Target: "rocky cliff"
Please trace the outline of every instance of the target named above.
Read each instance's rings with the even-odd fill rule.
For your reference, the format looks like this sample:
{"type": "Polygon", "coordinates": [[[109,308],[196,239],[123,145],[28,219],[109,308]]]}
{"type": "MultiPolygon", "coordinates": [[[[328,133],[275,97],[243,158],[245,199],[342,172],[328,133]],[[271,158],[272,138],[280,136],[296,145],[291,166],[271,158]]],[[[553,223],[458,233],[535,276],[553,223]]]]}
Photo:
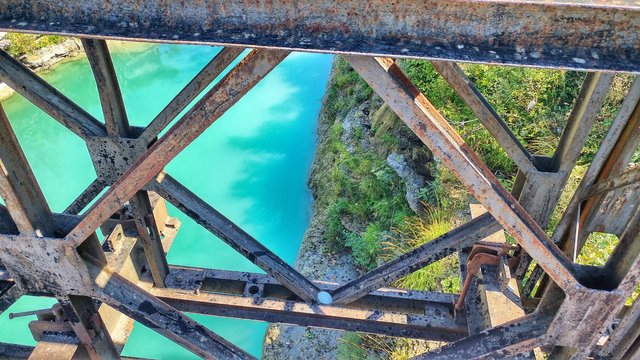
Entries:
{"type": "MultiPolygon", "coordinates": [[[[399,203],[393,208],[406,217],[422,211],[421,192],[430,175],[428,164],[431,160],[430,153],[423,150],[415,151],[417,140],[412,133],[405,131],[392,111],[362,83],[343,60],[336,57],[318,120],[318,137],[316,154],[308,182],[314,196],[314,207],[310,224],[303,239],[295,265],[296,269],[311,279],[340,283],[349,281],[378,263],[383,242],[389,239],[392,223],[378,219],[378,214],[348,210],[360,206],[359,202],[364,201],[372,196],[367,189],[350,189],[354,183],[363,183],[373,179],[372,187],[387,185],[394,190],[372,198],[373,208],[376,204],[399,203]],[[373,249],[366,241],[372,223],[379,224],[373,238],[373,249]],[[372,170],[366,164],[352,165],[360,159],[365,159],[374,164],[372,170]],[[336,225],[336,203],[346,204],[338,212],[336,225]],[[380,178],[383,183],[376,183],[380,178]]],[[[273,324],[268,329],[264,344],[263,359],[333,359],[340,358],[341,331],[277,324],[273,324]]]]}

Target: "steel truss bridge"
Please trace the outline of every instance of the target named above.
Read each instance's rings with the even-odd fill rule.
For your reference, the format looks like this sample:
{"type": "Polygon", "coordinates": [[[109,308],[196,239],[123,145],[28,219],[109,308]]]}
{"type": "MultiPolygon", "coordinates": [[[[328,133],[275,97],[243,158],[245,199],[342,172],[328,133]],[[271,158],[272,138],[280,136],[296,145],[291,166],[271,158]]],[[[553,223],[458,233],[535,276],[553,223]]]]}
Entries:
{"type": "Polygon", "coordinates": [[[277,1],[43,0],[4,0],[0,2],[0,30],[80,37],[96,80],[105,121],[99,121],[9,55],[0,50],[0,79],[85,141],[98,176],[63,213],[51,212],[4,112],[0,110],[0,194],[6,206],[0,206],[0,312],[26,294],[54,297],[58,303],[29,324],[38,346],[0,344],[0,356],[20,358],[118,358],[136,320],[203,358],[248,359],[250,355],[183,314],[188,312],[449,342],[443,347],[417,357],[432,359],[534,357],[533,349],[542,348],[552,359],[640,359],[640,301],[624,305],[640,281],[640,168],[629,163],[640,142],[640,80],[635,80],[552,237],[544,231],[617,72],[640,73],[640,3],[632,0],[459,0],[277,1]],[[309,280],[167,173],[163,168],[294,50],[340,54],[489,212],[347,283],[333,284],[309,280]],[[571,69],[588,72],[556,151],[551,157],[533,156],[517,139],[456,62],[571,69]],[[145,128],[130,126],[106,43],[105,39],[219,45],[224,47],[145,128]],[[505,189],[490,170],[396,65],[394,58],[427,58],[470,108],[520,169],[512,190],[505,189]],[[180,224],[166,213],[165,201],[174,205],[265,271],[265,275],[169,265],[165,256],[180,224]],[[461,257],[463,280],[470,278],[464,303],[457,295],[386,288],[395,280],[457,251],[461,257]],[[620,241],[603,267],[575,265],[572,254],[579,252],[590,232],[614,233],[620,241]],[[161,133],[246,48],[253,49],[165,132],[161,133]],[[503,228],[518,244],[513,252],[484,239],[503,228]],[[99,228],[108,235],[102,246],[95,231],[99,228]],[[536,264],[530,277],[524,277],[533,260],[536,264]]]}

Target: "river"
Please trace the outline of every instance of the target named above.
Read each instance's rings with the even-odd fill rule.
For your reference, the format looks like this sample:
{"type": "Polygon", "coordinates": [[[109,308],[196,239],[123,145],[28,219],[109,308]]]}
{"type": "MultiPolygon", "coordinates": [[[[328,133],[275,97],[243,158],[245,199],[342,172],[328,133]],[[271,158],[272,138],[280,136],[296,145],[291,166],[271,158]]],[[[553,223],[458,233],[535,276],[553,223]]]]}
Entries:
{"type": "MultiPolygon", "coordinates": [[[[247,231],[290,264],[294,261],[311,213],[312,199],[306,182],[315,150],[317,118],[333,58],[328,55],[293,53],[226,114],[167,166],[168,171],[193,191],[247,231]]],[[[14,95],[2,103],[53,212],[61,212],[96,177],[84,144],[81,140],[19,95],[14,95]]],[[[145,126],[195,74],[221,49],[213,47],[182,45],[113,45],[112,55],[131,125],[145,126]]],[[[229,247],[171,206],[170,214],[180,218],[182,226],[168,256],[168,261],[173,264],[246,271],[261,271],[229,247]]],[[[103,119],[94,80],[86,58],[64,63],[41,75],[55,87],[99,119],[103,119]]],[[[193,315],[195,319],[257,357],[261,356],[266,323],[193,315]]],[[[196,357],[169,340],[137,323],[122,355],[162,359],[186,359],[196,357]]],[[[24,297],[0,316],[0,341],[24,344],[35,344],[26,324],[35,318],[8,319],[8,313],[49,307],[52,299],[24,297]]]]}

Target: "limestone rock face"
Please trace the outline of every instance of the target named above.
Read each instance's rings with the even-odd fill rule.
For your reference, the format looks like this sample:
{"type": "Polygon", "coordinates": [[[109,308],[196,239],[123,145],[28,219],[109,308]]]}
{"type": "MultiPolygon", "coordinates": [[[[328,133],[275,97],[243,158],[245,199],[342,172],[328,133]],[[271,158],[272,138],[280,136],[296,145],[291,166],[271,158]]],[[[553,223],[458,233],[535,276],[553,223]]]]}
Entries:
{"type": "MultiPolygon", "coordinates": [[[[75,57],[83,54],[83,50],[80,39],[70,38],[59,44],[48,46],[38,50],[31,54],[21,56],[18,60],[34,71],[46,70],[66,59],[75,57]]],[[[4,83],[0,82],[0,100],[4,100],[14,94],[15,91],[4,83]]],[[[0,32],[0,49],[5,50],[10,46],[11,42],[6,38],[7,32],[0,32]]]]}
{"type": "Polygon", "coordinates": [[[10,43],[10,41],[9,40],[5,38],[7,34],[6,32],[0,32],[0,49],[5,50],[9,47],[10,43]]]}
{"type": "Polygon", "coordinates": [[[394,152],[388,155],[387,160],[388,165],[403,179],[406,187],[406,200],[413,211],[417,213],[420,211],[420,189],[425,186],[425,181],[424,177],[418,174],[407,162],[403,155],[394,152]]]}
{"type": "Polygon", "coordinates": [[[32,54],[22,56],[19,60],[30,68],[35,71],[49,68],[53,65],[61,61],[66,58],[74,56],[83,50],[80,41],[74,38],[70,38],[59,44],[45,47],[32,54]]]}

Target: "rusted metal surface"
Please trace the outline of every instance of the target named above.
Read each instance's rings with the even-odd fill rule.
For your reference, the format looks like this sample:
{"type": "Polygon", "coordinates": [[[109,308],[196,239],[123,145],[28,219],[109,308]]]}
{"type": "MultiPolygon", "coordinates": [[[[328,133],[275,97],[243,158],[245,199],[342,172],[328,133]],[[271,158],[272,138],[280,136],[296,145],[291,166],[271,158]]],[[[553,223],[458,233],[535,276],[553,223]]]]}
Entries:
{"type": "Polygon", "coordinates": [[[43,237],[45,233],[52,234],[55,230],[51,218],[51,212],[30,168],[26,165],[27,161],[1,105],[0,106],[0,194],[7,205],[8,212],[21,234],[43,237]]]}
{"type": "Polygon", "coordinates": [[[389,262],[384,264],[352,281],[341,286],[331,293],[336,303],[349,303],[379,288],[390,284],[413,272],[466,247],[496,231],[501,228],[489,214],[463,225],[389,262]]]}
{"type": "Polygon", "coordinates": [[[24,359],[28,358],[33,350],[33,347],[24,345],[11,344],[2,342],[0,345],[0,354],[8,359],[24,359]]]}
{"type": "MultiPolygon", "coordinates": [[[[476,334],[484,330],[518,319],[525,315],[521,302],[517,281],[513,275],[512,270],[515,266],[514,260],[519,260],[515,257],[501,256],[496,262],[496,266],[481,266],[475,277],[471,276],[473,261],[472,257],[474,248],[460,252],[461,270],[461,278],[469,282],[467,295],[461,292],[460,299],[465,296],[464,312],[467,316],[467,324],[470,335],[476,334]]],[[[483,239],[484,243],[492,244],[488,249],[490,253],[496,254],[504,251],[511,247],[507,243],[504,231],[500,230],[483,239]]],[[[479,204],[470,204],[470,211],[472,218],[476,218],[486,213],[486,209],[479,204]]],[[[518,360],[533,359],[534,355],[530,350],[512,358],[518,360]]]]}
{"type": "MultiPolygon", "coordinates": [[[[57,238],[46,238],[62,234],[56,227],[54,218],[6,117],[0,107],[0,121],[3,137],[0,141],[0,161],[3,169],[0,173],[1,194],[7,203],[10,214],[17,224],[21,235],[15,236],[0,235],[0,241],[3,250],[0,254],[0,259],[24,290],[46,293],[50,292],[57,296],[76,335],[89,359],[118,358],[118,354],[91,297],[82,296],[91,282],[83,262],[67,241],[57,238]]],[[[89,238],[83,250],[90,246],[93,238],[89,238]]]]}
{"type": "Polygon", "coordinates": [[[151,186],[157,193],[185,213],[195,221],[220,238],[245,257],[286,286],[297,295],[305,300],[316,301],[321,290],[311,282],[251,236],[183,186],[169,175],[162,172],[151,186]]]}
{"type": "Polygon", "coordinates": [[[555,1],[478,0],[426,1],[407,0],[391,4],[382,0],[359,2],[311,1],[250,2],[210,0],[185,3],[177,6],[170,2],[151,0],[136,1],[126,0],[110,1],[106,8],[101,1],[68,1],[58,3],[42,0],[5,0],[0,5],[0,30],[66,34],[80,36],[185,43],[222,44],[340,53],[414,57],[476,62],[585,69],[640,71],[638,42],[640,5],[633,0],[555,1]]]}
{"type": "Polygon", "coordinates": [[[465,297],[469,289],[471,282],[471,278],[479,272],[481,265],[490,265],[497,266],[500,262],[503,256],[505,256],[510,249],[511,251],[511,246],[504,244],[497,244],[482,242],[482,241],[474,244],[470,253],[467,258],[467,271],[464,283],[460,293],[460,297],[455,306],[456,310],[462,310],[464,306],[465,297]]]}
{"type": "Polygon", "coordinates": [[[17,92],[23,96],[77,135],[83,138],[90,136],[102,136],[106,135],[106,127],[87,112],[39,77],[3,50],[0,50],[0,81],[4,82],[17,92]]]}
{"type": "Polygon", "coordinates": [[[488,211],[520,244],[534,259],[538,260],[547,273],[562,287],[573,286],[577,282],[572,273],[570,261],[548,237],[540,227],[505,189],[487,167],[465,143],[440,114],[408,79],[391,59],[381,58],[353,57],[345,57],[354,68],[416,134],[443,162],[445,166],[452,170],[467,188],[488,211]]]}
{"type": "Polygon", "coordinates": [[[640,164],[633,164],[623,173],[617,176],[597,183],[591,186],[583,196],[584,199],[610,192],[617,189],[638,183],[640,183],[640,164]]]}
{"type": "MultiPolygon", "coordinates": [[[[621,106],[615,119],[608,131],[590,165],[566,208],[552,237],[555,243],[561,244],[568,255],[573,252],[574,242],[569,240],[569,235],[573,230],[579,207],[583,215],[588,207],[582,204],[584,196],[588,190],[597,180],[602,172],[602,168],[611,168],[609,159],[619,159],[621,145],[620,141],[625,142],[634,127],[640,113],[637,106],[640,99],[640,79],[636,78],[630,88],[629,92],[621,106]]],[[[536,266],[532,275],[527,282],[526,287],[532,290],[536,284],[542,277],[544,273],[540,267],[536,266]]],[[[592,200],[588,199],[587,204],[592,200]]],[[[544,284],[540,287],[544,289],[544,284]]]]}
{"type": "Polygon", "coordinates": [[[254,50],[218,83],[182,118],[173,126],[171,130],[156,143],[140,158],[126,172],[91,208],[87,210],[87,214],[71,233],[67,235],[67,239],[76,244],[80,244],[89,234],[106,220],[153,177],[162,171],[163,167],[190,143],[205,129],[215,121],[279,63],[287,56],[289,52],[254,50]]]}
{"type": "MultiPolygon", "coordinates": [[[[636,300],[629,311],[625,315],[612,333],[603,345],[598,354],[603,357],[618,360],[624,358],[629,351],[634,347],[634,343],[637,343],[640,336],[640,301],[636,300]]],[[[626,358],[632,358],[627,356],[626,358]]]]}
{"type": "Polygon", "coordinates": [[[69,214],[76,215],[80,213],[104,188],[104,186],[100,180],[96,179],[88,186],[83,191],[63,212],[69,214]]]}
{"type": "Polygon", "coordinates": [[[149,124],[139,138],[143,140],[148,144],[152,142],[169,123],[176,117],[217,77],[242,53],[243,49],[236,47],[231,48],[224,48],[177,94],[149,124]]]}
{"type": "MultiPolygon", "coordinates": [[[[207,359],[253,359],[255,358],[237,347],[157,298],[151,295],[115,273],[105,273],[104,271],[97,274],[97,281],[102,282],[102,290],[98,298],[112,307],[133,318],[179,344],[198,355],[207,359]]],[[[92,271],[100,271],[98,268],[92,271]]]]}
{"type": "Polygon", "coordinates": [[[130,130],[125,107],[115,71],[107,45],[106,40],[82,39],[82,44],[94,75],[103,112],[107,134],[116,136],[127,137],[130,130]]]}
{"type": "Polygon", "coordinates": [[[432,65],[451,87],[464,101],[487,129],[502,146],[505,151],[520,169],[523,173],[535,170],[534,159],[528,151],[520,142],[492,107],[458,65],[451,62],[433,61],[432,65]]]}
{"type": "MultiPolygon", "coordinates": [[[[178,291],[187,291],[197,293],[198,291],[247,296],[246,286],[256,285],[262,287],[258,297],[299,302],[301,299],[271,276],[265,274],[178,266],[171,266],[171,272],[167,279],[168,288],[178,291]]],[[[367,307],[400,313],[413,314],[425,314],[425,308],[431,308],[427,312],[439,313],[438,316],[446,316],[453,313],[453,305],[458,295],[441,293],[388,288],[380,288],[353,302],[341,306],[347,308],[358,308],[367,307]]],[[[338,284],[324,281],[313,281],[317,286],[324,290],[329,291],[337,288],[338,284]]],[[[455,320],[464,323],[464,315],[455,320]]],[[[248,294],[255,295],[253,289],[248,289],[248,294]]]]}
{"type": "MultiPolygon", "coordinates": [[[[204,358],[247,358],[251,356],[184,315],[182,311],[213,315],[453,342],[420,358],[493,358],[517,355],[525,359],[533,348],[547,346],[551,357],[582,359],[594,354],[613,358],[633,358],[640,348],[637,323],[638,301],[628,310],[623,304],[640,281],[640,217],[637,166],[625,171],[640,142],[640,80],[636,80],[551,240],[544,232],[612,82],[613,74],[588,73],[553,158],[530,155],[454,61],[640,72],[638,39],[640,7],[635,1],[475,1],[334,2],[258,3],[206,1],[173,6],[170,2],[117,0],[112,2],[66,1],[61,4],[35,0],[6,0],[0,4],[0,29],[81,35],[97,84],[105,120],[104,125],[7,54],[0,50],[0,78],[85,141],[98,177],[62,214],[51,213],[4,113],[0,107],[0,194],[7,206],[0,206],[0,312],[25,293],[56,297],[66,312],[65,319],[43,315],[30,327],[39,343],[35,348],[0,345],[0,356],[35,357],[53,354],[54,358],[118,358],[136,320],[204,358]],[[291,49],[350,54],[345,58],[490,212],[346,284],[320,283],[306,278],[170,176],[162,168],[193,141],[286,57],[291,49]],[[227,44],[145,128],[130,127],[105,37],[179,43],[227,44]],[[483,268],[481,281],[468,282],[469,295],[463,310],[453,308],[466,296],[383,288],[394,281],[448,255],[460,252],[462,277],[469,279],[485,253],[464,249],[503,228],[519,242],[517,277],[525,274],[532,256],[538,263],[523,294],[533,312],[525,316],[500,303],[507,295],[497,288],[501,301],[481,296],[509,276],[483,268]],[[434,65],[521,169],[510,194],[425,97],[412,85],[391,59],[370,56],[440,58],[434,65]],[[171,266],[165,257],[179,227],[152,189],[266,271],[268,275],[171,266]],[[591,230],[614,232],[621,239],[604,267],[574,266],[567,256],[574,247],[579,250],[591,230]],[[244,47],[254,48],[163,136],[161,132],[243,52],[244,47]],[[486,319],[478,305],[490,304],[490,311],[509,311],[507,320],[486,319]],[[579,210],[580,237],[572,246],[571,230],[579,210]],[[110,189],[79,217],[79,213],[108,185],[110,189]],[[334,304],[318,304],[320,292],[333,296],[334,304]],[[95,231],[101,227],[107,238],[101,247],[95,231]],[[538,283],[542,298],[526,298],[538,283]],[[604,348],[595,345],[605,337],[604,348]]],[[[503,247],[489,260],[510,273],[503,247]]]]}
{"type": "MultiPolygon", "coordinates": [[[[538,162],[543,164],[542,170],[523,173],[525,179],[518,200],[543,229],[547,227],[554,210],[558,203],[563,190],[586,142],[590,131],[596,121],[596,117],[604,102],[613,78],[610,74],[606,75],[591,73],[586,76],[575,104],[569,116],[567,124],[554,154],[551,158],[540,158],[538,162]]],[[[528,253],[523,253],[516,274],[519,279],[523,278],[532,260],[528,253]]]]}
{"type": "MultiPolygon", "coordinates": [[[[305,302],[297,298],[285,287],[279,284],[275,279],[259,274],[179,267],[173,267],[165,289],[153,288],[151,293],[179,310],[211,315],[243,318],[262,321],[279,322],[308,326],[326,327],[344,330],[443,341],[450,341],[466,336],[466,326],[463,316],[455,317],[452,310],[454,295],[390,289],[381,289],[363,298],[359,302],[346,305],[321,305],[305,302]],[[256,290],[243,291],[246,285],[256,290]]],[[[336,284],[317,282],[316,285],[327,291],[335,289],[336,284]]]]}
{"type": "Polygon", "coordinates": [[[40,195],[39,187],[30,172],[30,168],[9,126],[0,153],[4,169],[22,169],[29,172],[21,182],[6,181],[10,186],[2,196],[10,199],[9,208],[33,206],[33,213],[27,213],[28,226],[21,230],[21,235],[0,235],[1,248],[0,259],[19,283],[26,286],[28,291],[57,296],[61,302],[74,331],[88,358],[120,358],[95,306],[94,298],[100,299],[141,322],[151,325],[153,329],[170,337],[187,348],[205,357],[216,355],[225,358],[251,358],[250,356],[180,313],[159,301],[118,274],[114,274],[109,268],[102,268],[106,263],[106,258],[99,245],[96,237],[92,234],[78,247],[67,239],[46,237],[54,234],[53,217],[47,206],[45,198],[33,199],[33,194],[19,188],[25,187],[40,195]],[[134,305],[130,298],[123,303],[117,296],[127,294],[142,301],[134,305]],[[144,312],[146,302],[155,305],[156,313],[144,312]],[[125,291],[116,292],[122,281],[131,286],[125,291]],[[101,282],[97,288],[93,280],[97,277],[101,282]],[[178,329],[188,329],[192,331],[179,332],[178,329]]]}
{"type": "Polygon", "coordinates": [[[515,321],[498,326],[444,346],[438,349],[413,358],[414,359],[492,359],[509,358],[514,355],[530,350],[544,343],[543,339],[547,327],[553,317],[546,314],[533,313],[515,321]]]}
{"type": "MultiPolygon", "coordinates": [[[[106,42],[102,40],[83,39],[82,43],[94,74],[103,111],[108,135],[117,137],[121,142],[124,138],[135,137],[135,134],[130,127],[121,92],[106,42]]],[[[168,272],[168,266],[158,229],[153,218],[153,211],[148,195],[145,191],[138,191],[129,201],[132,208],[135,226],[146,258],[146,263],[151,273],[156,286],[164,287],[164,279],[168,272]]],[[[120,176],[122,171],[130,166],[129,161],[133,162],[146,148],[147,143],[142,140],[137,140],[136,145],[126,144],[115,151],[105,151],[99,146],[95,146],[96,142],[87,142],[96,169],[104,169],[97,172],[102,181],[111,184],[120,176]]]]}
{"type": "Polygon", "coordinates": [[[14,303],[22,296],[27,293],[17,284],[13,281],[0,281],[0,314],[7,310],[14,303]]]}

